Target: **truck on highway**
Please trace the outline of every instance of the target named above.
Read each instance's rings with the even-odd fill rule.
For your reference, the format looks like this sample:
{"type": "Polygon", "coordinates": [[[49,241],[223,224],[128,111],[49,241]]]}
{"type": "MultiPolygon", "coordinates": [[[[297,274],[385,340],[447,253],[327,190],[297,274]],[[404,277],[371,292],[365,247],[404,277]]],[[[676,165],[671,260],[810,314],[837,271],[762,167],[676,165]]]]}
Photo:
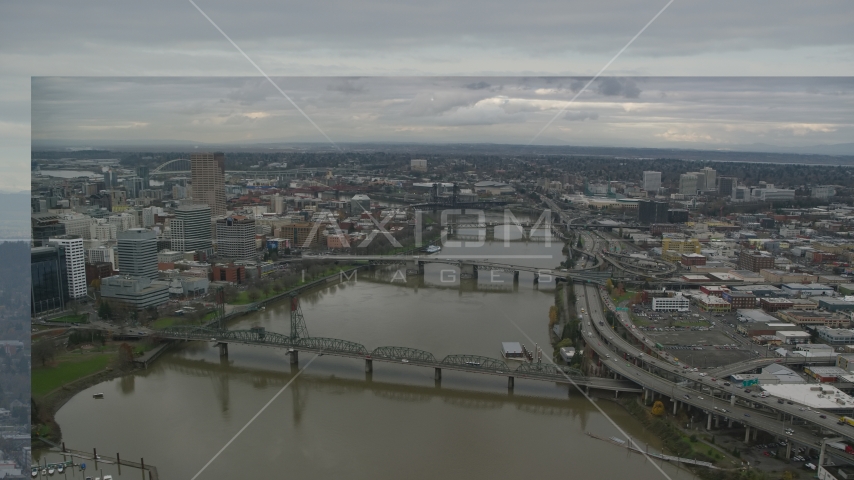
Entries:
{"type": "Polygon", "coordinates": [[[853,426],[854,426],[854,418],[844,416],[840,418],[838,423],[841,424],[847,424],[853,426]]]}

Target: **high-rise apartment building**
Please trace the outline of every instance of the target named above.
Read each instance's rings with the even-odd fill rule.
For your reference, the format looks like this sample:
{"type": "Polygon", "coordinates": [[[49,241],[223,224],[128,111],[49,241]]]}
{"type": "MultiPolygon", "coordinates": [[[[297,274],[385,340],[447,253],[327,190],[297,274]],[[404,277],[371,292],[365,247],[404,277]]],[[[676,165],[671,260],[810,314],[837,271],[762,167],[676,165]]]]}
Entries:
{"type": "Polygon", "coordinates": [[[157,237],[154,231],[142,228],[133,228],[117,234],[117,247],[119,270],[122,275],[142,277],[156,279],[158,275],[157,260],[157,237]]]}
{"type": "Polygon", "coordinates": [[[702,186],[698,185],[698,190],[709,191],[716,191],[716,170],[709,167],[705,167],[700,171],[704,174],[705,182],[702,186]]]}
{"type": "Polygon", "coordinates": [[[657,193],[661,186],[661,172],[653,171],[643,171],[643,189],[648,192],[657,193]]]}
{"type": "Polygon", "coordinates": [[[685,195],[693,196],[697,195],[698,185],[698,176],[693,173],[686,173],[680,175],[679,186],[679,193],[685,195]]]}
{"type": "Polygon", "coordinates": [[[212,249],[211,209],[208,205],[199,204],[195,205],[182,205],[175,210],[175,218],[170,220],[171,242],[171,249],[179,252],[196,251],[203,251],[210,253],[212,249]]]}
{"type": "Polygon", "coordinates": [[[230,216],[216,221],[217,256],[221,258],[225,258],[237,260],[247,260],[254,259],[257,255],[255,239],[255,220],[241,216],[230,216]]]}
{"type": "Polygon", "coordinates": [[[191,154],[192,199],[194,203],[209,205],[212,215],[218,217],[226,214],[225,191],[224,180],[225,174],[224,153],[199,153],[191,154]]]}
{"type": "Polygon", "coordinates": [[[65,264],[67,279],[68,294],[70,298],[84,298],[87,294],[87,288],[85,266],[84,246],[82,237],[75,235],[62,235],[49,238],[49,244],[56,246],[64,250],[65,264]]]}

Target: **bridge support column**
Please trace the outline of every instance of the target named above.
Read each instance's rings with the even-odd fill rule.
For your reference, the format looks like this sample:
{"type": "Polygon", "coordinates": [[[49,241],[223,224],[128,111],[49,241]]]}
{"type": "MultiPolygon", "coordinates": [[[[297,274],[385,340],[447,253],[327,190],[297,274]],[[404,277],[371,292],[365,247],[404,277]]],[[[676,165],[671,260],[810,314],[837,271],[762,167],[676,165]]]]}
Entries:
{"type": "Polygon", "coordinates": [[[759,430],[756,428],[754,428],[752,432],[752,440],[755,441],[757,440],[759,430]]]}
{"type": "Polygon", "coordinates": [[[534,276],[533,284],[536,285],[539,283],[539,274],[537,273],[535,273],[534,276]]]}
{"type": "Polygon", "coordinates": [[[619,390],[615,390],[615,399],[617,399],[619,395],[619,390]]]}
{"type": "Polygon", "coordinates": [[[218,343],[219,351],[219,353],[221,357],[226,356],[228,356],[228,344],[226,343],[218,343]]]}
{"type": "Polygon", "coordinates": [[[441,381],[441,368],[434,368],[434,380],[437,381],[441,381]]]}
{"type": "Polygon", "coordinates": [[[731,395],[730,400],[731,405],[734,406],[735,404],[736,399],[735,395],[731,395]]]}
{"type": "Polygon", "coordinates": [[[707,421],[706,430],[711,430],[712,424],[712,414],[710,413],[708,413],[707,421]]]}
{"type": "Polygon", "coordinates": [[[718,429],[719,427],[720,416],[715,416],[715,428],[718,429]]]}
{"type": "Polygon", "coordinates": [[[293,365],[298,365],[298,351],[296,350],[290,350],[289,352],[290,360],[290,364],[293,365]]]}
{"type": "Polygon", "coordinates": [[[514,388],[514,377],[512,376],[508,376],[508,389],[512,391],[514,388]]]}
{"type": "Polygon", "coordinates": [[[728,428],[731,428],[732,426],[733,421],[732,418],[729,418],[728,421],[728,428]]]}
{"type": "Polygon", "coordinates": [[[673,415],[676,415],[678,407],[678,400],[677,400],[674,398],[672,398],[673,408],[673,415]]]}
{"type": "Polygon", "coordinates": [[[513,274],[513,281],[514,283],[518,283],[519,279],[519,271],[514,271],[513,274]]]}
{"type": "Polygon", "coordinates": [[[372,359],[366,359],[365,362],[365,372],[368,373],[372,373],[373,370],[372,365],[372,359]]]}
{"type": "Polygon", "coordinates": [[[785,458],[788,459],[791,457],[792,443],[793,442],[789,441],[787,443],[786,449],[786,453],[785,458]]]}
{"type": "Polygon", "coordinates": [[[746,430],[745,431],[745,436],[744,443],[747,444],[749,443],[750,437],[750,427],[749,425],[745,425],[746,430]]]}

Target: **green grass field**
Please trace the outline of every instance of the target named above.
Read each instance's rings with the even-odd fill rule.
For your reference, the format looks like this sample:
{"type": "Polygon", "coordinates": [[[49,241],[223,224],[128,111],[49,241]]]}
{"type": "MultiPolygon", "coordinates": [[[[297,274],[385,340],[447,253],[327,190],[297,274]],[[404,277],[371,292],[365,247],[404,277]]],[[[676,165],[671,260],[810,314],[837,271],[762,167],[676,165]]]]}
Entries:
{"type": "MultiPolygon", "coordinates": [[[[161,317],[151,323],[150,327],[154,329],[163,329],[175,325],[186,325],[191,324],[189,316],[168,316],[164,317],[161,317]]],[[[217,313],[215,310],[206,314],[199,323],[200,324],[207,322],[216,317],[217,313]]]]}
{"type": "Polygon", "coordinates": [[[81,354],[79,360],[70,355],[64,356],[57,366],[39,367],[33,366],[31,374],[32,380],[32,396],[41,396],[75,380],[103,370],[108,365],[115,355],[114,353],[81,354]]]}
{"type": "Polygon", "coordinates": [[[637,292],[631,291],[627,291],[623,294],[618,296],[611,295],[612,300],[614,301],[615,305],[619,306],[620,302],[631,299],[635,296],[637,292]]]}

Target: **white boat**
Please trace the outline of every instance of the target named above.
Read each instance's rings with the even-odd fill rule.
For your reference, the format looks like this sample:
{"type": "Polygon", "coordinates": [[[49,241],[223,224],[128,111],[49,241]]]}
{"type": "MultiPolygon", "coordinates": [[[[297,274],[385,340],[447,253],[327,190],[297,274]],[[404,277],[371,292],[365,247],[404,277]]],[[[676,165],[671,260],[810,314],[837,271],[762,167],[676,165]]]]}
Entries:
{"type": "Polygon", "coordinates": [[[95,393],[94,395],[93,393],[93,398],[99,399],[103,399],[104,398],[104,394],[102,393],[95,393]]]}

